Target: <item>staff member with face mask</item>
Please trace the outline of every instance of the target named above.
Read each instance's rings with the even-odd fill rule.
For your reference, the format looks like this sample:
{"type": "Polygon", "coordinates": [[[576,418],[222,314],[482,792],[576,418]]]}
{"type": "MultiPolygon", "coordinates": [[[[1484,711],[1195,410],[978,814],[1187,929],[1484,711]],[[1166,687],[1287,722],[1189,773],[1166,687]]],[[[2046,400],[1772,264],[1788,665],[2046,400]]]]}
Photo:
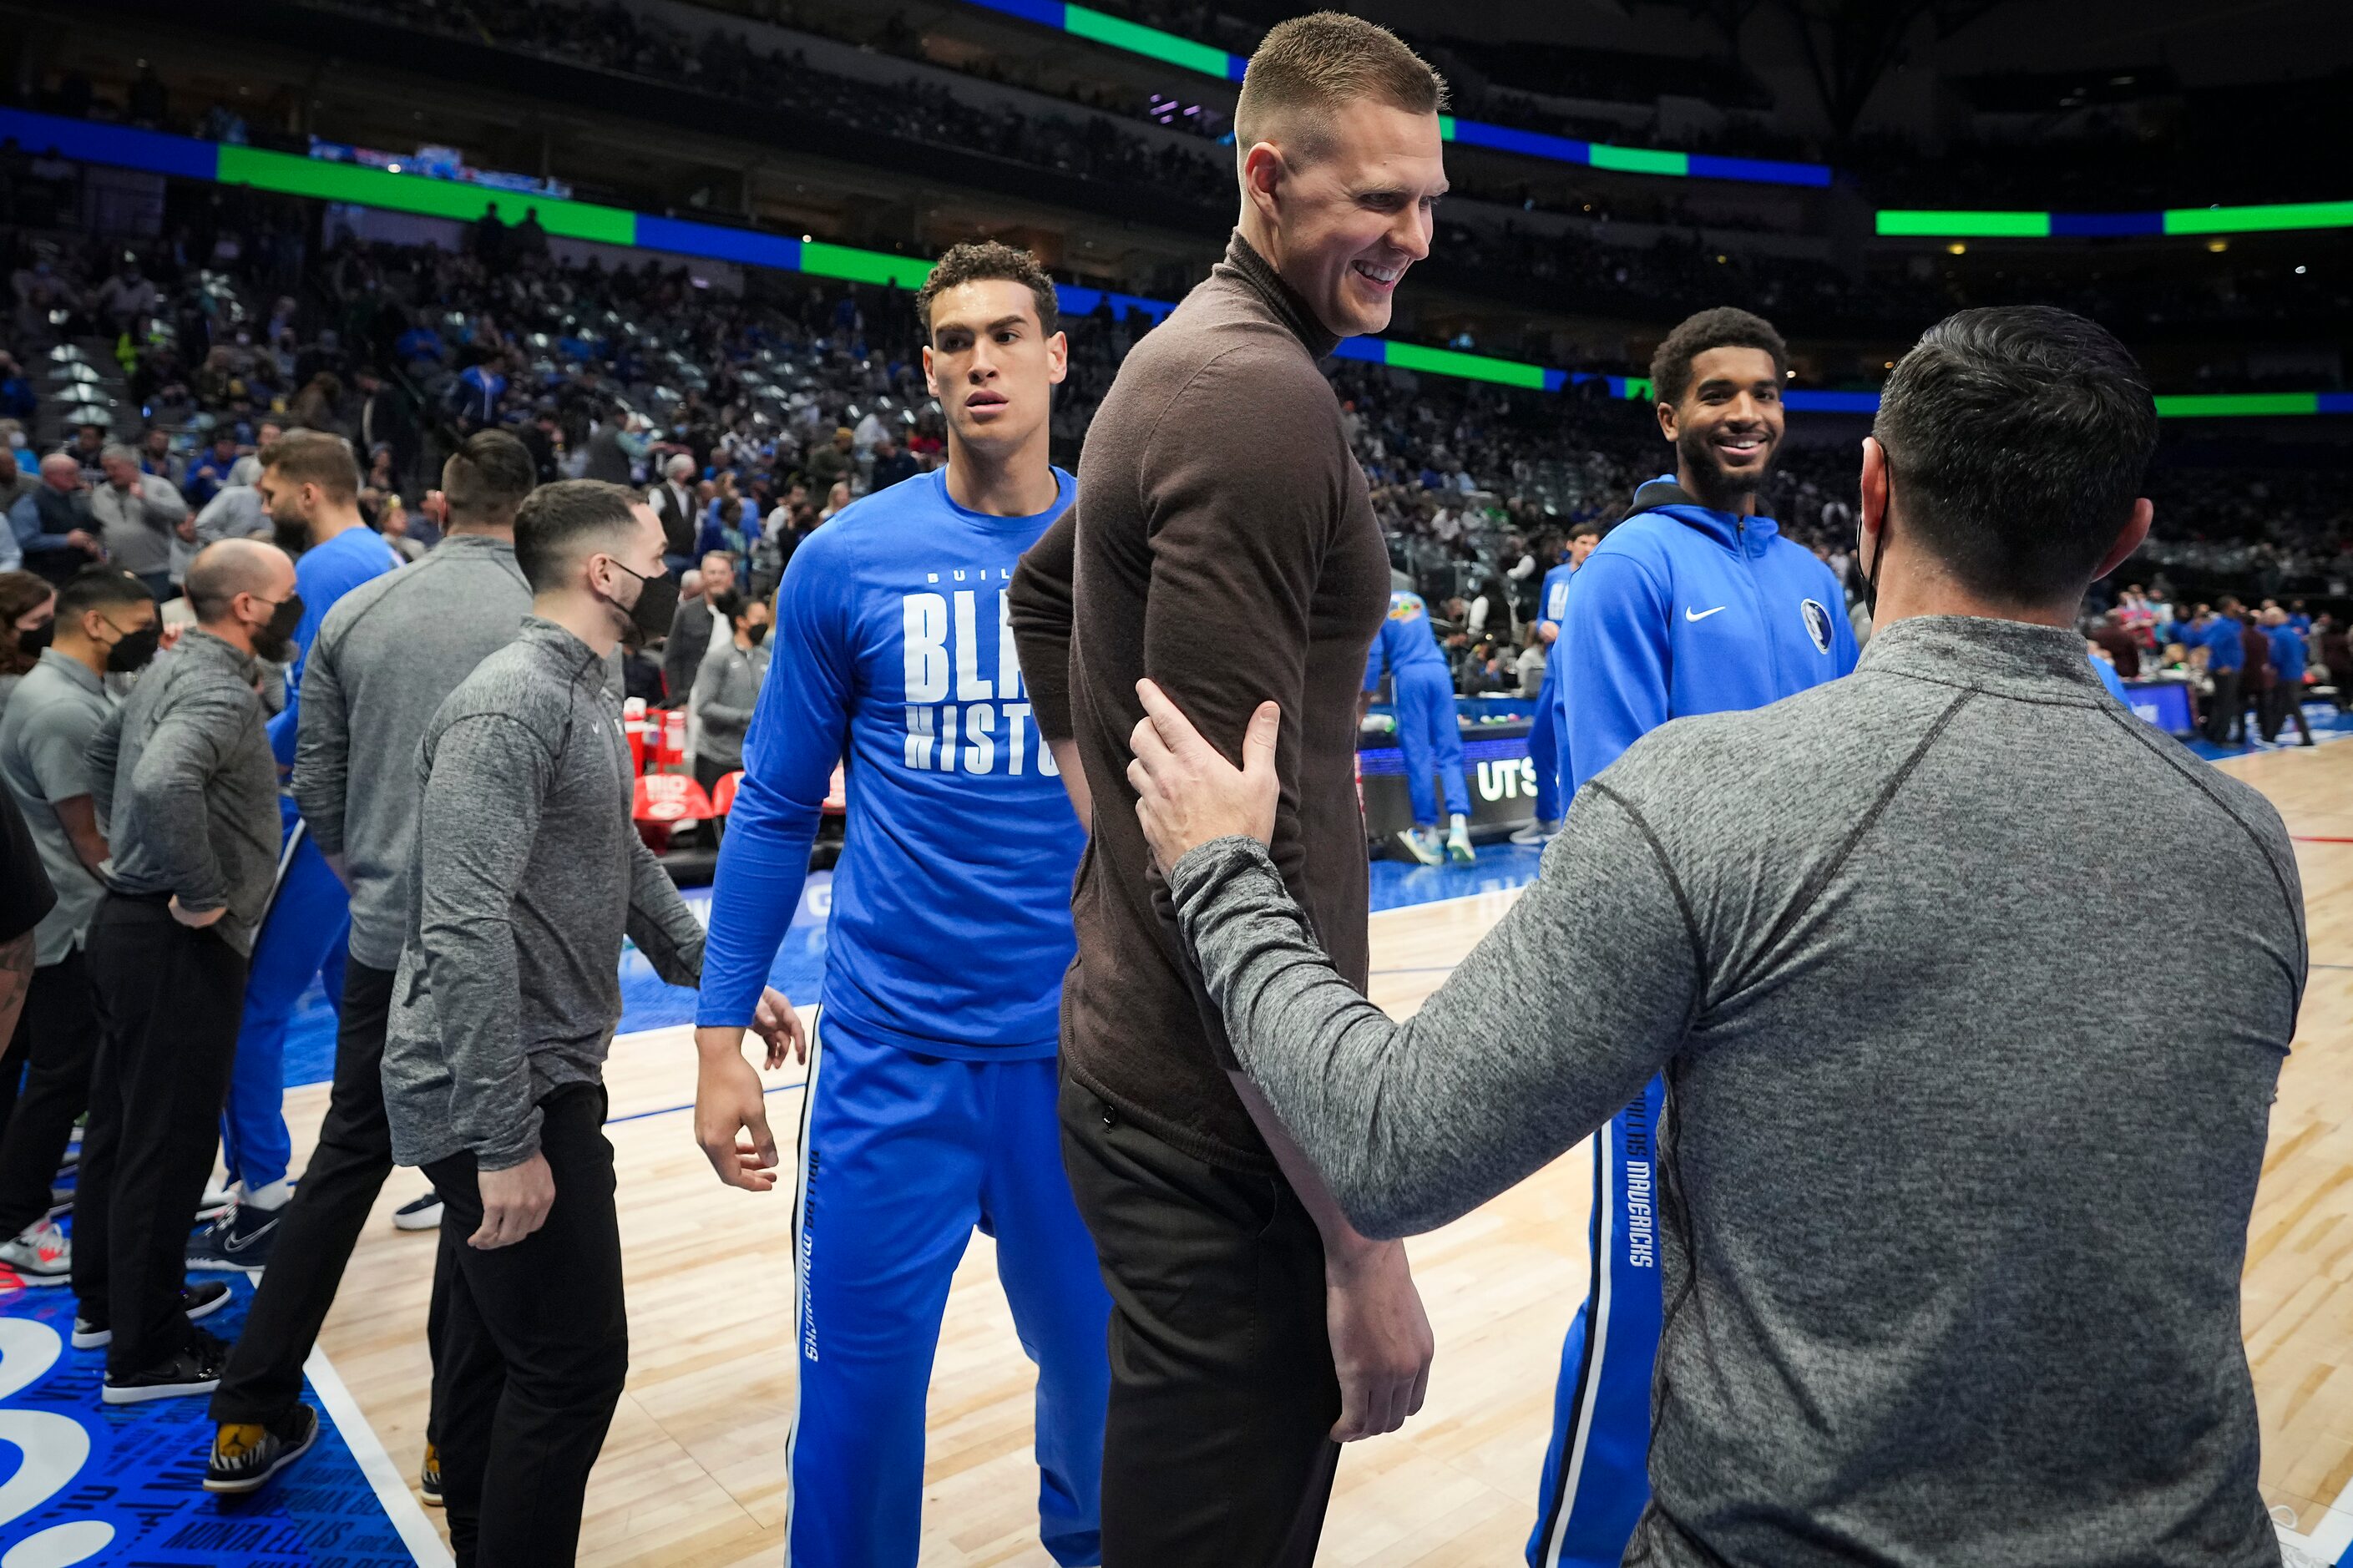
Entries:
{"type": "Polygon", "coordinates": [[[0,1139],[0,1261],[27,1285],[62,1285],[69,1275],[70,1247],[47,1216],[53,1177],[66,1153],[73,1122],[86,1109],[99,1030],[82,951],[90,921],[105,891],[99,872],[110,851],[96,825],[90,765],[90,743],[114,706],[102,678],[136,671],[153,659],[161,626],[153,597],[134,575],[109,567],[92,567],[69,579],[56,595],[56,614],[37,658],[0,719],[0,779],[20,810],[58,901],[36,929],[35,963],[23,1016],[27,1057],[25,1079],[0,1139]]]}
{"type": "Polygon", "coordinates": [[[210,545],[193,560],[184,587],[198,619],[100,726],[90,747],[90,793],[109,851],[108,893],[92,917],[84,952],[100,1030],[77,1199],[73,1281],[79,1302],[74,1345],[110,1347],[101,1398],[110,1405],[212,1391],[227,1347],[186,1321],[227,1302],[225,1284],[183,1290],[183,1244],[216,1148],[215,1111],[227,1089],[249,957],[278,861],[277,779],[257,687],[266,664],[285,658],[302,612],[292,563],[274,546],[240,539],[210,545]]]}
{"type": "MultiPolygon", "coordinates": [[[[283,1054],[294,1007],[315,975],[340,1016],[348,953],[350,894],[303,825],[291,793],[279,799],[283,846],[265,921],[254,947],[229,1092],[221,1120],[224,1162],[236,1202],[188,1245],[188,1266],[198,1270],[258,1272],[269,1263],[291,1189],[287,1178],[292,1143],[283,1118],[283,1054]]],[[[348,592],[396,568],[399,558],[357,511],[358,468],[348,443],[338,436],[298,428],[264,447],[257,487],[281,549],[293,556],[303,612],[293,628],[284,707],[268,724],[279,778],[290,776],[294,762],[301,687],[309,651],[325,616],[348,592]]]]}
{"type": "Polygon", "coordinates": [[[678,596],[653,510],[618,485],[574,479],[534,490],[515,517],[514,554],[534,596],[518,639],[485,658],[438,709],[417,752],[422,786],[410,871],[409,923],[396,975],[382,1069],[395,1162],[425,1168],[443,1199],[439,1268],[454,1271],[446,1315],[435,1330],[435,1402],[443,1494],[459,1568],[573,1563],[585,1486],[622,1389],[628,1352],[602,1065],[620,1015],[619,964],[624,932],[668,982],[698,984],[703,932],[630,822],[632,769],[605,662],[629,628],[649,638],[668,628],[678,596]]]}

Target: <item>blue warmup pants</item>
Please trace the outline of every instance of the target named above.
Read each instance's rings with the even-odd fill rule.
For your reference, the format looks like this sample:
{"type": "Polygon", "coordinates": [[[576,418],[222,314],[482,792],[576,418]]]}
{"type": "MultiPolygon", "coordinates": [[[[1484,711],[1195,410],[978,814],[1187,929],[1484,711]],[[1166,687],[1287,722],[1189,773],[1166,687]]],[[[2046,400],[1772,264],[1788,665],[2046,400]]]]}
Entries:
{"type": "Polygon", "coordinates": [[[1433,770],[1442,770],[1447,812],[1467,816],[1472,810],[1452,685],[1443,666],[1417,663],[1393,672],[1397,725],[1415,823],[1418,827],[1432,827],[1440,821],[1432,784],[1433,770]]]}
{"type": "Polygon", "coordinates": [[[228,1177],[253,1191],[285,1177],[291,1155],[290,1137],[283,1118],[283,1058],[289,1027],[298,1002],[314,975],[322,981],[331,1004],[340,1016],[349,928],[349,895],[293,812],[291,801],[281,801],[287,832],[273,900],[258,935],[250,963],[229,1089],[221,1121],[224,1160],[228,1177]]]}
{"type": "Polygon", "coordinates": [[[1056,1058],[976,1061],[924,1056],[861,1037],[821,1015],[806,1089],[795,1222],[798,1402],[790,1445],[787,1561],[798,1568],[914,1568],[920,1545],[926,1394],[951,1277],[976,1226],[996,1239],[997,1269],[1024,1352],[1039,1370],[1035,1413],[1041,1542],[1065,1566],[1100,1563],[1101,1468],[1108,1392],[1108,1296],[1061,1164],[1056,1058]]]}
{"type": "Polygon", "coordinates": [[[1663,1083],[1656,1078],[1597,1135],[1592,1283],[1566,1338],[1553,1428],[1542,1475],[1538,1518],[1525,1553],[1532,1568],[1616,1568],[1649,1498],[1647,1460],[1651,1431],[1651,1384],[1662,1315],[1658,1269],[1656,1133],[1663,1108],[1663,1083]]]}
{"type": "Polygon", "coordinates": [[[1561,816],[1561,793],[1564,715],[1549,672],[1535,702],[1527,741],[1529,759],[1535,773],[1535,815],[1539,822],[1557,822],[1561,816]]]}

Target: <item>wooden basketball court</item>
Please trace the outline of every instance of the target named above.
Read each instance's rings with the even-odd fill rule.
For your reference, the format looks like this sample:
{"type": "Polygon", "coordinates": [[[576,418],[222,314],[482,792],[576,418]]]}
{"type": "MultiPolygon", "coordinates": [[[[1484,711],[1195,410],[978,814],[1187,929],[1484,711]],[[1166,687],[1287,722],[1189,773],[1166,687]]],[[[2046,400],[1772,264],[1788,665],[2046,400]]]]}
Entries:
{"type": "MultiPolygon", "coordinates": [[[[580,1563],[703,1568],[781,1563],[794,1363],[787,1192],[752,1195],[720,1186],[691,1140],[692,1047],[684,1028],[625,1037],[609,1068],[632,1342],[629,1384],[590,1489],[580,1563]]],[[[2353,1335],[2353,744],[2267,753],[2221,764],[2265,791],[2301,839],[2297,847],[2310,916],[2313,970],[2295,1051],[2283,1076],[2247,1257],[2243,1325],[2263,1416],[2264,1494],[2284,1523],[2319,1535],[2353,1480],[2353,1371],[2339,1366],[2353,1335]]],[[[1562,1336],[1584,1285],[1590,1152],[1583,1146],[1498,1200],[1409,1247],[1440,1347],[1425,1410],[1403,1433],[1347,1448],[1319,1562],[1329,1564],[1493,1565],[1515,1562],[1529,1527],[1562,1336]]],[[[924,1568],[1051,1563],[1035,1539],[1036,1476],[1029,1453],[1032,1380],[993,1276],[991,1245],[976,1236],[951,1294],[930,1401],[924,1568]]],[[[422,1450],[428,1382],[423,1331],[435,1237],[394,1232],[389,1211],[422,1189],[420,1176],[397,1172],[366,1232],[321,1343],[396,1463],[412,1471],[422,1450]]],[[[1398,1014],[1414,1009],[1510,902],[1500,893],[1373,916],[1374,998],[1398,1014]]],[[[2194,940],[2175,910],[2149,910],[2145,948],[2117,953],[2119,965],[2162,965],[2172,945],[2194,940]]],[[[323,1084],[289,1093],[287,1116],[303,1153],[326,1101],[323,1084]]],[[[788,1139],[800,1109],[797,1088],[771,1095],[771,1123],[788,1139]]]]}

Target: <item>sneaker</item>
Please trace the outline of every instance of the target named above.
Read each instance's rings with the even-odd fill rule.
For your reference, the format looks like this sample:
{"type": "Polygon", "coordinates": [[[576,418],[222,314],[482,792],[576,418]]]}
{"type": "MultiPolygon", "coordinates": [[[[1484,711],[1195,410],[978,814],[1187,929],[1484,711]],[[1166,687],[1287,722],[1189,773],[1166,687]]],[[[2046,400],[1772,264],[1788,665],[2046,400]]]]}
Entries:
{"type": "Polygon", "coordinates": [[[264,1210],[241,1203],[222,1215],[207,1230],[191,1238],[186,1249],[186,1268],[197,1271],[238,1271],[257,1276],[266,1268],[284,1209],[264,1210]]]}
{"type": "Polygon", "coordinates": [[[307,1405],[297,1405],[283,1431],[274,1431],[260,1424],[223,1424],[218,1427],[203,1483],[206,1491],[234,1495],[254,1492],[311,1449],[318,1436],[321,1426],[317,1413],[307,1405]]]}
{"type": "Polygon", "coordinates": [[[1423,866],[1435,866],[1440,864],[1444,858],[1433,828],[1426,837],[1422,829],[1413,828],[1398,832],[1395,837],[1409,857],[1423,866]]]}
{"type": "MultiPolygon", "coordinates": [[[[184,1288],[180,1293],[184,1316],[192,1323],[210,1315],[227,1306],[231,1297],[230,1288],[224,1281],[204,1281],[184,1288]]],[[[95,1349],[109,1346],[111,1341],[111,1326],[77,1315],[70,1342],[74,1349],[95,1349]]]]}
{"type": "Polygon", "coordinates": [[[212,1222],[236,1205],[237,1194],[234,1187],[214,1187],[208,1186],[200,1200],[192,1223],[200,1224],[212,1222]]]}
{"type": "Polygon", "coordinates": [[[429,1191],[421,1196],[399,1207],[393,1215],[394,1227],[403,1231],[422,1231],[438,1228],[441,1217],[442,1203],[438,1192],[429,1191]]]}
{"type": "Polygon", "coordinates": [[[1511,844],[1522,846],[1542,846],[1556,836],[1560,829],[1559,820],[1538,819],[1513,833],[1508,839],[1511,844]]]}
{"type": "Polygon", "coordinates": [[[26,1286],[52,1286],[65,1283],[70,1276],[70,1244],[59,1227],[43,1218],[6,1243],[0,1243],[0,1265],[13,1271],[26,1286]]]}
{"type": "Polygon", "coordinates": [[[229,1343],[204,1331],[190,1329],[186,1344],[176,1353],[155,1365],[137,1373],[119,1376],[111,1369],[106,1373],[100,1397],[106,1405],[124,1405],[171,1397],[211,1394],[216,1387],[228,1359],[229,1343]]]}
{"type": "Polygon", "coordinates": [[[429,1507],[444,1507],[441,1468],[437,1446],[428,1442],[418,1478],[418,1485],[421,1500],[429,1507]]]}
{"type": "Polygon", "coordinates": [[[1467,818],[1460,814],[1451,817],[1450,828],[1445,843],[1447,856],[1453,862],[1466,864],[1475,860],[1475,851],[1469,838],[1467,818]]]}

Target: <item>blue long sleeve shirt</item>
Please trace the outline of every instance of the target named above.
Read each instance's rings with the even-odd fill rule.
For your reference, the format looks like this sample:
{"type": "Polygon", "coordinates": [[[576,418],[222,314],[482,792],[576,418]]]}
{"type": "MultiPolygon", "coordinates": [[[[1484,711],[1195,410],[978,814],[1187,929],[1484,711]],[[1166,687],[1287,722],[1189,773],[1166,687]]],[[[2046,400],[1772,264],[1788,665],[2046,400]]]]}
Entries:
{"type": "MultiPolygon", "coordinates": [[[[327,613],[347,592],[400,565],[400,559],[380,534],[364,526],[346,530],[324,543],[305,551],[296,563],[296,588],[303,602],[303,613],[293,633],[294,656],[288,673],[285,706],[268,724],[272,751],[282,772],[294,766],[301,686],[308,651],[327,613]]],[[[386,759],[386,765],[406,765],[406,759],[386,759]]]]}
{"type": "MultiPolygon", "coordinates": [[[[1836,578],[1811,552],[1780,536],[1774,520],[1716,511],[1694,504],[1663,504],[1638,512],[1612,530],[1579,570],[1553,657],[1563,664],[1561,693],[1567,708],[1567,795],[1608,767],[1638,739],[1672,718],[1757,708],[1852,672],[1859,654],[1836,578]]],[[[1644,486],[1635,500],[1668,483],[1671,478],[1644,486]]]]}
{"type": "Polygon", "coordinates": [[[2301,683],[2306,665],[2306,651],[2303,637],[2291,624],[2265,629],[2265,635],[2269,647],[2272,668],[2282,683],[2301,683]]]}
{"type": "Polygon", "coordinates": [[[1451,686],[1451,669],[1440,645],[1424,600],[1417,594],[1398,590],[1392,593],[1388,616],[1370,647],[1363,689],[1368,693],[1377,689],[1385,671],[1403,672],[1411,667],[1431,667],[1451,686]]]}
{"type": "Polygon", "coordinates": [[[744,773],[718,865],[696,1021],[702,1026],[748,1026],[803,886],[810,846],[837,761],[846,763],[846,839],[833,881],[822,1006],[857,1031],[925,1054],[973,1060],[1055,1055],[1062,976],[1075,952],[1069,895],[1085,838],[1034,720],[1008,621],[1006,595],[1020,555],[1071,502],[1076,481],[1057,468],[1058,500],[1039,515],[999,518],[962,509],[947,493],[944,471],[920,476],[847,507],[797,550],[777,595],[771,666],[745,740],[744,773]]]}
{"type": "Polygon", "coordinates": [[[2243,667],[2245,655],[2242,624],[2230,616],[2217,615],[2200,632],[2200,642],[2209,650],[2209,671],[2236,671],[2243,667]]]}

